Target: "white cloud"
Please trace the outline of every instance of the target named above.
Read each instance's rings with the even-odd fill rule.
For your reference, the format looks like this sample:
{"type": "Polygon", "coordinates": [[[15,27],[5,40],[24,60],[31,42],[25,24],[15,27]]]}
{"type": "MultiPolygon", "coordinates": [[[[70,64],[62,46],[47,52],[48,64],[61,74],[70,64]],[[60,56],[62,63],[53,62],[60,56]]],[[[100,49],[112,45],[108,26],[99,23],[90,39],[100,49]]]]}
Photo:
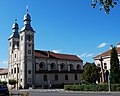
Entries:
{"type": "Polygon", "coordinates": [[[106,46],[108,44],[104,42],[100,44],[96,47],[98,48],[102,48],[106,46]]]}
{"type": "Polygon", "coordinates": [[[57,50],[53,50],[51,51],[55,53],[59,53],[63,50],[59,49],[57,50]]]}
{"type": "Polygon", "coordinates": [[[84,57],[88,54],[86,53],[82,53],[84,54],[79,55],[79,57],[84,57]]]}
{"type": "Polygon", "coordinates": [[[8,61],[7,61],[3,60],[5,61],[0,61],[0,68],[8,68],[8,61]]]}
{"type": "Polygon", "coordinates": [[[95,54],[91,53],[89,54],[87,54],[86,57],[91,57],[95,54]]]}
{"type": "Polygon", "coordinates": [[[84,53],[80,55],[76,55],[79,57],[91,57],[95,54],[91,53],[84,53]]]}

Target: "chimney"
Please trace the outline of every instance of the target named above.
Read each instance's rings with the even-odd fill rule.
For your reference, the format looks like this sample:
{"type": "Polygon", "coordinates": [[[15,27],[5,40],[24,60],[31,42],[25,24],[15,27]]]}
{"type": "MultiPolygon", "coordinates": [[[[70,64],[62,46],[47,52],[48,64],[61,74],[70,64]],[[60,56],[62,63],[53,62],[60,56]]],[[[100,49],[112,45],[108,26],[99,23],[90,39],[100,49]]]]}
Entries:
{"type": "Polygon", "coordinates": [[[114,48],[113,47],[113,45],[110,45],[110,49],[114,48]]]}
{"type": "Polygon", "coordinates": [[[120,42],[118,43],[117,44],[117,48],[120,47],[120,42]]]}

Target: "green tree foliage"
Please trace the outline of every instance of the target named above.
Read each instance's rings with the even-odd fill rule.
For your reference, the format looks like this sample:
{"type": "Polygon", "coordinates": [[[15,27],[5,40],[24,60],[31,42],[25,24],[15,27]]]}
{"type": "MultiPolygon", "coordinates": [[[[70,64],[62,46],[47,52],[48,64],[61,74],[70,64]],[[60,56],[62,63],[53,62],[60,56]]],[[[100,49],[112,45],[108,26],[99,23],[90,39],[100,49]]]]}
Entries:
{"type": "Polygon", "coordinates": [[[0,79],[0,84],[8,85],[7,84],[7,82],[5,81],[1,81],[0,79]]]}
{"type": "Polygon", "coordinates": [[[119,62],[118,55],[115,47],[113,47],[111,51],[110,65],[111,69],[110,67],[110,82],[113,83],[120,83],[120,75],[119,62]]]}
{"type": "Polygon", "coordinates": [[[9,79],[9,84],[11,85],[15,85],[17,83],[15,79],[9,79]]]}
{"type": "Polygon", "coordinates": [[[7,85],[7,82],[6,81],[2,81],[2,84],[7,85]]]}
{"type": "Polygon", "coordinates": [[[107,15],[108,14],[109,14],[111,8],[115,8],[114,7],[117,3],[119,0],[92,0],[92,4],[91,4],[93,8],[96,8],[97,4],[99,5],[99,10],[105,9],[104,10],[107,15]]]}
{"type": "Polygon", "coordinates": [[[99,81],[99,76],[100,68],[98,67],[93,63],[86,63],[84,67],[84,69],[82,77],[83,81],[85,81],[85,83],[87,83],[92,84],[97,82],[95,81],[99,81]]]}

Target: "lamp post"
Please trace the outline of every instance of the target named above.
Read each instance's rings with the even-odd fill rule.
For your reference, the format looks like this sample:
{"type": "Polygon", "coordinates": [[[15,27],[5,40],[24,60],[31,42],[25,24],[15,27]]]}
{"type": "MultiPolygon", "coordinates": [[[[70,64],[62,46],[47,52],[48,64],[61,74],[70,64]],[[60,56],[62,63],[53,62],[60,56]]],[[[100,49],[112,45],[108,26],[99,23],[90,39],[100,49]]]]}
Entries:
{"type": "Polygon", "coordinates": [[[101,68],[102,80],[101,79],[102,83],[105,83],[104,74],[103,65],[103,61],[102,63],[103,59],[101,56],[99,60],[101,63],[101,68]]]}

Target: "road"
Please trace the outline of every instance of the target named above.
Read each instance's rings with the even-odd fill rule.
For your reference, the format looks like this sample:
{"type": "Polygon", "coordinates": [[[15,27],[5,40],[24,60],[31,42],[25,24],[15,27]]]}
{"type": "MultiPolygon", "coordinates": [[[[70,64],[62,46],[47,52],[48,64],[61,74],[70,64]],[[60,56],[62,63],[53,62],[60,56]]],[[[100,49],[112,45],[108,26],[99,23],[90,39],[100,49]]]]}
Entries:
{"type": "MultiPolygon", "coordinates": [[[[62,89],[32,89],[28,90],[20,90],[10,91],[15,94],[20,93],[24,93],[28,92],[29,94],[29,96],[120,96],[120,92],[87,92],[73,91],[65,91],[62,89]]],[[[12,95],[15,96],[17,95],[12,95]]]]}

